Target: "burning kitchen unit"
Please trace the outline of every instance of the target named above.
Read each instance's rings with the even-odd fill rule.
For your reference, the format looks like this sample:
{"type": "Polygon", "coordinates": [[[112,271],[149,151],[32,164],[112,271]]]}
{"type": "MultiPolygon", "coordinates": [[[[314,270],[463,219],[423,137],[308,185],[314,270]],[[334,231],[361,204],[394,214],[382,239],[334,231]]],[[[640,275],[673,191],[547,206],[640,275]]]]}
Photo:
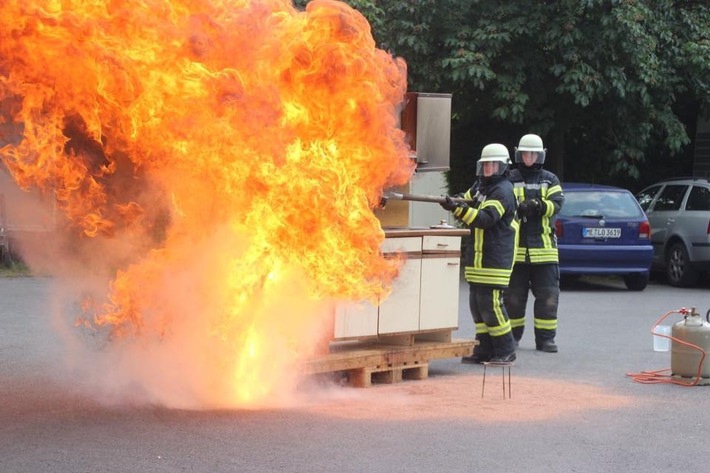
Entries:
{"type": "Polygon", "coordinates": [[[369,301],[343,302],[337,306],[334,316],[333,341],[330,353],[307,364],[306,370],[312,372],[347,370],[350,384],[362,387],[369,386],[374,375],[385,373],[385,382],[396,382],[408,373],[417,380],[427,377],[428,363],[431,359],[468,356],[477,342],[473,340],[454,340],[451,335],[458,329],[459,309],[459,284],[462,240],[469,231],[441,224],[449,219],[449,214],[438,205],[448,193],[445,174],[449,167],[451,94],[408,93],[400,122],[412,152],[411,158],[416,160],[416,172],[408,184],[383,191],[383,208],[375,210],[386,235],[380,251],[387,257],[404,257],[403,264],[388,296],[373,304],[369,301]],[[363,359],[363,353],[368,353],[369,359],[363,359]]]}

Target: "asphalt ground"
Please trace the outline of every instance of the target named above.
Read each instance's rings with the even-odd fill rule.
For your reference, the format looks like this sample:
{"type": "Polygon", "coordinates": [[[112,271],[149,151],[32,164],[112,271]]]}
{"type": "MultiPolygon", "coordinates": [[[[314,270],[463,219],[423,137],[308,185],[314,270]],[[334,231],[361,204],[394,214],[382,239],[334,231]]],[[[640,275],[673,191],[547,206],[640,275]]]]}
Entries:
{"type": "MultiPolygon", "coordinates": [[[[304,388],[302,400],[288,407],[257,410],[188,410],[136,403],[113,404],[86,392],[63,370],[64,347],[49,314],[55,282],[50,278],[0,279],[0,472],[359,472],[657,472],[662,471],[705,472],[710,458],[710,386],[683,387],[669,384],[636,383],[629,374],[670,367],[670,352],[654,352],[650,327],[665,312],[695,305],[703,315],[710,309],[709,285],[681,290],[653,281],[644,292],[627,292],[620,280],[584,279],[563,289],[559,311],[558,354],[535,352],[529,324],[511,373],[511,398],[503,398],[500,371],[487,371],[486,390],[482,397],[482,366],[462,365],[457,358],[431,361],[428,379],[359,389],[325,383],[304,388]]],[[[460,326],[454,338],[473,338],[473,326],[466,304],[467,287],[461,283],[460,326]]],[[[669,322],[678,322],[681,316],[671,316],[669,322]]]]}

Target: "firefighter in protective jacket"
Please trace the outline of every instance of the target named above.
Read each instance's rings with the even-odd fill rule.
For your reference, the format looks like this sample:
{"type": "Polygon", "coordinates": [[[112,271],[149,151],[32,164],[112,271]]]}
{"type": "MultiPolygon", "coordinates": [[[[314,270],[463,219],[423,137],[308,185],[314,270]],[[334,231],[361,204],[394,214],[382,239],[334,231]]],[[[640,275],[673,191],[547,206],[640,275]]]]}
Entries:
{"type": "Polygon", "coordinates": [[[514,338],[503,300],[503,292],[508,286],[514,260],[518,226],[515,216],[516,204],[512,185],[508,178],[509,151],[503,144],[490,144],[483,148],[477,167],[478,181],[462,196],[467,200],[472,200],[473,204],[456,203],[447,196],[442,206],[471,229],[471,235],[465,253],[465,277],[469,284],[469,306],[475,325],[478,344],[474,347],[473,354],[462,359],[463,363],[481,363],[486,361],[509,362],[516,359],[514,338]]]}
{"type": "Polygon", "coordinates": [[[546,152],[541,138],[534,134],[527,134],[521,138],[515,153],[516,167],[510,173],[510,178],[518,204],[517,215],[520,220],[519,241],[515,259],[515,264],[505,302],[516,343],[522,338],[525,325],[525,313],[528,296],[530,289],[535,299],[533,309],[535,342],[537,350],[553,353],[559,351],[555,342],[557,330],[557,313],[559,297],[559,265],[557,243],[554,231],[554,218],[559,212],[564,202],[564,196],[558,177],[553,173],[543,169],[546,152]]]}

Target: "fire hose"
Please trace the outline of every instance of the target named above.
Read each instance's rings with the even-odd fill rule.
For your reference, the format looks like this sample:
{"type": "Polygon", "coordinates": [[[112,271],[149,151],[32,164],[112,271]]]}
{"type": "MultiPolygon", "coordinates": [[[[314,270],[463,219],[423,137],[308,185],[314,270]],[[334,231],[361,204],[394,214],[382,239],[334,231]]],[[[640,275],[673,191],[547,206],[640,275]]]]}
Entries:
{"type": "MultiPolygon", "coordinates": [[[[392,192],[385,192],[382,197],[380,203],[380,207],[384,208],[389,200],[413,201],[418,202],[426,202],[442,204],[447,201],[445,196],[418,195],[406,193],[392,192]]],[[[465,199],[458,197],[449,197],[453,202],[460,203],[465,203],[469,204],[474,202],[471,200],[465,199]]]]}

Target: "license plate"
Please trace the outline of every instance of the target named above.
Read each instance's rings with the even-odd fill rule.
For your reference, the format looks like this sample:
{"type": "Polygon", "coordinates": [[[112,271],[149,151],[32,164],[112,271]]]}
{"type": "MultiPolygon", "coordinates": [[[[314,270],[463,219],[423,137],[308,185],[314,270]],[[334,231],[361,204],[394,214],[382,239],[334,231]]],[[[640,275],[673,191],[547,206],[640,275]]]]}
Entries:
{"type": "Polygon", "coordinates": [[[583,227],[583,238],[621,238],[621,228],[613,228],[583,227]]]}

